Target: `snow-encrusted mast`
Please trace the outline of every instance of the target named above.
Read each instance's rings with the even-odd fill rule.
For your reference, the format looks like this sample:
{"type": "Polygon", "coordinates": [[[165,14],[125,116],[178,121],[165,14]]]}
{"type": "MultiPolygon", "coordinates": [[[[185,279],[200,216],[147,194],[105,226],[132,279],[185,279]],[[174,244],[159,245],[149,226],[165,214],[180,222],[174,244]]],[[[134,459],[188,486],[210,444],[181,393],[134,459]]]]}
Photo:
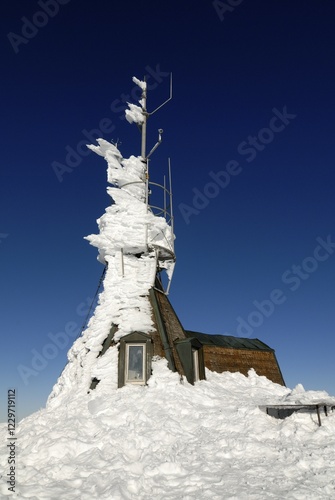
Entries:
{"type": "Polygon", "coordinates": [[[169,159],[168,172],[169,188],[166,187],[166,179],[164,175],[164,184],[162,185],[149,181],[149,161],[152,154],[162,142],[163,129],[158,129],[158,140],[149,153],[146,152],[147,124],[148,117],[152,115],[172,99],[172,76],[171,74],[170,85],[170,97],[157,108],[153,111],[149,113],[147,109],[147,86],[145,81],[141,81],[134,77],[133,80],[142,90],[142,95],[139,102],[140,106],[134,104],[128,103],[129,108],[125,112],[128,123],[135,123],[140,127],[141,133],[141,155],[142,161],[145,165],[145,199],[148,212],[153,212],[156,208],[155,214],[164,217],[170,227],[170,229],[165,236],[165,241],[152,241],[148,240],[148,234],[146,232],[148,249],[151,247],[156,249],[159,270],[166,269],[168,276],[168,284],[166,290],[167,295],[170,287],[175,262],[174,243],[174,225],[172,195],[171,168],[169,159]],[[149,202],[149,193],[152,186],[161,188],[163,191],[163,207],[152,206],[149,202]]]}
{"type": "MultiPolygon", "coordinates": [[[[128,122],[137,124],[141,131],[141,156],[125,159],[115,145],[103,139],[97,139],[98,145],[87,146],[107,161],[107,180],[110,185],[107,190],[113,201],[98,222],[99,234],[85,237],[90,243],[98,248],[99,254],[98,258],[106,267],[103,290],[99,297],[99,302],[87,328],[68,353],[69,360],[50,397],[50,403],[54,404],[75,387],[86,393],[98,386],[99,391],[106,387],[121,387],[126,384],[145,384],[150,376],[152,356],[165,357],[171,370],[186,376],[192,384],[195,376],[199,377],[199,369],[193,370],[192,343],[186,339],[185,333],[167,298],[175,262],[170,164],[167,187],[165,179],[163,184],[151,183],[149,179],[149,159],[161,142],[163,130],[159,129],[159,139],[147,155],[146,150],[146,130],[148,117],[159,109],[172,98],[172,80],[170,84],[170,98],[150,114],[147,110],[147,82],[132,78],[143,92],[139,104],[128,104],[126,115],[128,122]],[[163,189],[163,207],[151,206],[149,196],[151,188],[159,188],[163,189]],[[182,359],[186,344],[178,347],[176,342],[181,340],[187,343],[189,359],[185,368],[182,359]],[[165,291],[160,276],[162,271],[166,271],[168,282],[165,291]]],[[[200,370],[200,376],[205,372],[200,370]]]]}
{"type": "Polygon", "coordinates": [[[107,188],[116,205],[122,206],[122,220],[116,220],[114,212],[112,215],[114,221],[107,226],[117,223],[120,234],[137,220],[137,227],[130,233],[126,230],[126,238],[122,239],[114,233],[109,240],[109,248],[108,250],[99,237],[105,229],[105,225],[100,225],[100,235],[87,237],[91,243],[99,248],[102,262],[105,262],[105,252],[120,252],[120,259],[122,270],[124,266],[124,255],[129,254],[137,254],[145,252],[155,256],[158,271],[167,270],[168,282],[165,293],[169,292],[175,261],[173,225],[171,170],[169,161],[169,185],[167,189],[164,176],[164,184],[150,183],[149,178],[149,160],[152,154],[160,144],[162,140],[162,129],[158,130],[159,136],[157,142],[147,155],[146,150],[146,139],[147,119],[172,98],[172,79],[171,82],[169,99],[150,114],[147,110],[147,87],[146,82],[133,77],[133,81],[142,89],[142,96],[139,102],[140,106],[128,102],[126,117],[129,123],[136,123],[141,131],[141,157],[132,156],[128,159],[123,159],[118,149],[113,145],[102,139],[98,139],[99,146],[90,145],[89,148],[106,159],[108,166],[108,181],[114,188],[107,188]],[[152,186],[158,187],[163,190],[163,207],[150,206],[149,193],[152,186]],[[131,217],[129,220],[130,205],[133,204],[131,217]],[[116,194],[115,188],[126,194],[116,194]]]}

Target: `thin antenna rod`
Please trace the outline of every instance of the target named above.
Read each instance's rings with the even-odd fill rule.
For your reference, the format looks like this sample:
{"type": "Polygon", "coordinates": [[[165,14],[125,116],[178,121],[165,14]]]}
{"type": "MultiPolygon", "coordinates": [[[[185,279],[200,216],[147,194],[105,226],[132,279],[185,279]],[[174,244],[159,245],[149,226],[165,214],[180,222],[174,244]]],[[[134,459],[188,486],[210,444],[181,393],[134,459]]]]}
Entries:
{"type": "Polygon", "coordinates": [[[160,109],[167,103],[171,100],[173,96],[172,95],[172,72],[170,75],[170,94],[169,98],[165,101],[153,111],[147,114],[151,116],[152,115],[157,111],[160,109]]]}
{"type": "MultiPolygon", "coordinates": [[[[173,204],[172,184],[171,164],[171,161],[169,157],[168,159],[168,165],[169,183],[170,203],[170,209],[171,227],[172,233],[174,236],[174,223],[173,204]]],[[[172,241],[173,249],[174,252],[174,241],[172,241]]]]}
{"type": "Polygon", "coordinates": [[[166,177],[164,174],[163,180],[164,184],[163,185],[164,189],[163,190],[163,200],[164,214],[164,218],[167,219],[167,214],[166,197],[166,177]]]}

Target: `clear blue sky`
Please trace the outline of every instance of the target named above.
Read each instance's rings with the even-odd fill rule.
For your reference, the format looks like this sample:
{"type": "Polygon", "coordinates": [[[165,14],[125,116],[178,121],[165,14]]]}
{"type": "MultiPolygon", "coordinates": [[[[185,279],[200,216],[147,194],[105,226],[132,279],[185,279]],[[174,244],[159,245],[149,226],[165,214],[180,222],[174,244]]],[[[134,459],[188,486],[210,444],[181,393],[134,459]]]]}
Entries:
{"type": "Polygon", "coordinates": [[[216,11],[211,1],[80,2],[76,0],[29,2],[13,1],[1,7],[1,139],[2,143],[0,245],[1,279],[1,408],[5,406],[7,388],[18,388],[18,411],[20,418],[43,406],[66,361],[66,354],[75,332],[83,325],[88,298],[94,296],[103,267],[96,260],[97,252],[82,237],[97,231],[96,221],[108,204],[105,161],[83,148],[93,128],[108,140],[119,140],[123,155],[139,154],[139,132],[122,119],[123,101],[136,97],[131,77],[148,75],[150,86],[148,109],[153,109],[169,96],[168,72],[174,72],[174,100],[149,120],[149,146],[155,142],[158,128],[164,128],[164,142],[152,159],[152,175],[160,181],[169,155],[173,168],[177,263],[170,298],[185,328],[210,333],[240,334],[258,338],[274,348],[288,387],[301,383],[308,389],[324,389],[334,395],[335,305],[334,149],[335,61],[334,2],[302,0],[222,2],[216,11]],[[23,380],[18,370],[20,365],[35,371],[23,380]],[[67,346],[55,344],[55,338],[68,340],[67,346]],[[44,351],[50,359],[36,360],[44,351]],[[68,169],[60,175],[60,163],[68,169]]]}

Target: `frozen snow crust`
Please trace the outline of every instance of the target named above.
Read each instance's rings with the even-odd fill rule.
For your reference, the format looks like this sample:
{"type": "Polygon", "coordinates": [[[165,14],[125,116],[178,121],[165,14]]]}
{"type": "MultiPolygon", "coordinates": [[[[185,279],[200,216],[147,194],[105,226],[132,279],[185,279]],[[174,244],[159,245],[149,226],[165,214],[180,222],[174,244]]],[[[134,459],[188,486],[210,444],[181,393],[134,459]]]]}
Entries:
{"type": "MultiPolygon", "coordinates": [[[[116,391],[100,385],[84,397],[75,389],[65,398],[53,400],[52,404],[22,421],[17,432],[17,493],[9,496],[20,499],[47,500],[101,499],[110,500],[135,500],[270,499],[330,499],[335,497],[335,412],[322,419],[322,427],[318,427],[316,414],[295,414],[282,421],[268,416],[259,409],[258,405],[277,402],[311,402],[328,397],[324,392],[305,392],[301,385],[291,391],[251,372],[248,377],[238,373],[215,373],[207,371],[207,380],[198,382],[194,386],[180,382],[178,374],[169,371],[164,360],[156,360],[153,364],[153,374],[147,387],[126,386],[116,391]]],[[[1,456],[6,457],[7,428],[2,427],[1,456]]],[[[0,499],[9,497],[6,484],[2,478],[0,489],[0,499]]],[[[5,460],[1,460],[1,475],[6,476],[5,460]]]]}

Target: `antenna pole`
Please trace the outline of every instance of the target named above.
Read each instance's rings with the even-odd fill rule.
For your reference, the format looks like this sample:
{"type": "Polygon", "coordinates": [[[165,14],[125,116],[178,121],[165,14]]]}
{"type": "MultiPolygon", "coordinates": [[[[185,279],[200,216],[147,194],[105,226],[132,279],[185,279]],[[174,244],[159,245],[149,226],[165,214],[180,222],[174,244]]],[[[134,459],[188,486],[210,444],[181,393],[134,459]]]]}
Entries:
{"type": "MultiPolygon", "coordinates": [[[[158,128],[158,140],[148,154],[146,150],[147,130],[147,121],[150,116],[159,110],[172,99],[172,73],[170,76],[170,93],[169,98],[165,101],[153,111],[149,113],[147,110],[147,90],[145,76],[143,82],[134,77],[133,81],[142,88],[141,100],[139,102],[141,109],[143,121],[131,118],[130,122],[135,121],[139,126],[141,134],[141,158],[144,165],[145,175],[145,200],[147,213],[154,208],[160,207],[150,207],[149,202],[150,185],[149,182],[149,164],[151,156],[161,143],[163,130],[158,128]]],[[[152,182],[163,189],[163,216],[171,228],[172,234],[172,241],[169,243],[167,235],[163,233],[168,245],[166,248],[163,244],[161,251],[159,243],[157,249],[153,243],[150,249],[155,248],[156,258],[165,262],[165,260],[171,261],[170,272],[168,275],[168,285],[165,293],[168,294],[170,287],[173,270],[175,261],[173,236],[174,232],[174,222],[172,192],[171,165],[170,158],[168,161],[168,178],[164,177],[164,182],[163,186],[152,182]],[[167,190],[167,181],[169,184],[169,190],[167,190]],[[168,212],[168,200],[169,202],[169,215],[168,212]]],[[[145,225],[145,245],[149,251],[148,239],[149,235],[149,221],[145,225]]],[[[162,269],[167,266],[162,264],[158,269],[162,269]]]]}
{"type": "MultiPolygon", "coordinates": [[[[141,129],[142,134],[141,139],[141,155],[144,161],[146,161],[146,139],[147,119],[148,115],[147,110],[147,92],[146,85],[142,90],[142,98],[141,102],[143,117],[143,121],[141,129]]],[[[145,77],[144,80],[145,82],[145,77]]]]}
{"type": "MultiPolygon", "coordinates": [[[[146,144],[147,120],[148,116],[147,109],[147,89],[146,85],[142,87],[141,107],[142,105],[143,122],[141,128],[141,156],[146,166],[145,174],[146,190],[145,194],[146,200],[146,206],[148,211],[149,199],[149,161],[146,155],[146,144]]],[[[148,231],[148,227],[146,224],[146,243],[147,245],[148,231]]],[[[144,76],[144,83],[146,80],[144,76]]]]}

